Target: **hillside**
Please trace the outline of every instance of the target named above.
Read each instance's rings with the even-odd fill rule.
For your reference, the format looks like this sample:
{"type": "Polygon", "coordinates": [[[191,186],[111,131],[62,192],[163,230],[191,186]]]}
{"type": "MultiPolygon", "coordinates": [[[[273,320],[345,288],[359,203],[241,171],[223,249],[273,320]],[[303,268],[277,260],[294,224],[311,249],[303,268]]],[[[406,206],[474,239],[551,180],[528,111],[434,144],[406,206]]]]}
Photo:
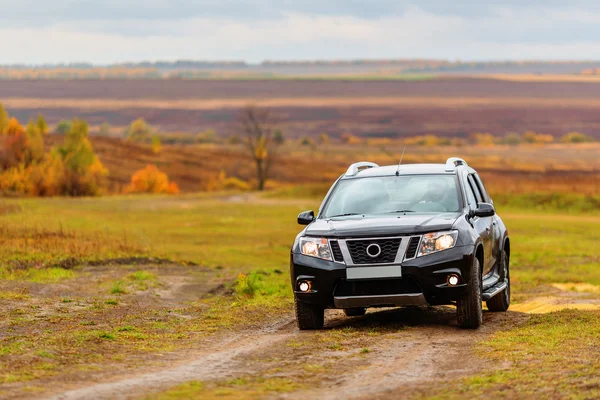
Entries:
{"type": "MultiPolygon", "coordinates": [[[[436,147],[408,146],[403,163],[434,162],[444,162],[450,155],[463,157],[478,170],[494,194],[537,192],[556,192],[600,195],[600,162],[597,156],[600,144],[571,145],[556,144],[543,146],[530,145],[482,147],[478,146],[460,147],[446,146],[436,147]]],[[[114,138],[92,136],[91,140],[98,156],[109,171],[110,192],[121,192],[128,183],[133,173],[149,164],[155,164],[180,186],[183,192],[195,192],[205,190],[209,181],[216,178],[222,170],[229,176],[236,177],[251,182],[254,178],[254,166],[243,145],[164,145],[158,154],[154,153],[150,145],[138,144],[114,138]]],[[[321,194],[353,161],[368,160],[384,165],[396,164],[405,145],[399,143],[346,145],[331,143],[314,147],[300,146],[294,141],[289,141],[277,150],[276,159],[268,187],[300,185],[318,185],[321,194]]],[[[62,135],[50,135],[46,141],[47,147],[62,143],[62,135]]]]}
{"type": "Polygon", "coordinates": [[[377,81],[309,80],[305,81],[249,80],[174,80],[0,81],[0,99],[11,113],[24,122],[42,112],[50,124],[78,116],[97,126],[105,122],[120,129],[136,118],[143,117],[160,131],[198,133],[213,128],[221,138],[229,136],[236,131],[236,116],[240,107],[253,103],[270,108],[279,120],[288,137],[316,136],[324,132],[335,138],[347,133],[368,137],[386,137],[393,138],[427,134],[455,137],[465,137],[474,132],[488,132],[501,136],[511,132],[533,131],[558,136],[576,130],[600,139],[600,93],[598,80],[588,82],[507,80],[451,77],[417,81],[377,81]]]}

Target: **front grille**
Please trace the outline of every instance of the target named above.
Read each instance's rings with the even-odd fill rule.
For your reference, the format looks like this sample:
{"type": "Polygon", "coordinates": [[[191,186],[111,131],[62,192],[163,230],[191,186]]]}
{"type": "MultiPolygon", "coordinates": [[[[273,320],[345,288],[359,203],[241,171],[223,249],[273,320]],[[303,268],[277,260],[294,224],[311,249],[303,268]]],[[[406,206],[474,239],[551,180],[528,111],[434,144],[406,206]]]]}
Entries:
{"type": "Polygon", "coordinates": [[[352,281],[340,280],[335,290],[334,295],[339,297],[358,296],[366,296],[389,295],[400,294],[423,293],[417,282],[411,277],[408,276],[400,279],[352,281]]]}
{"type": "Polygon", "coordinates": [[[344,262],[343,256],[338,242],[337,240],[333,240],[329,242],[331,249],[333,255],[334,261],[340,262],[344,262]]]}
{"type": "Polygon", "coordinates": [[[409,244],[407,249],[405,259],[410,259],[415,258],[415,257],[417,253],[420,237],[412,237],[410,240],[409,244]]]}
{"type": "Polygon", "coordinates": [[[392,239],[381,239],[359,240],[347,240],[346,243],[354,264],[371,264],[394,263],[401,240],[401,238],[394,238],[392,239]],[[372,257],[367,254],[367,247],[372,244],[376,244],[380,246],[382,252],[376,257],[372,257]]]}

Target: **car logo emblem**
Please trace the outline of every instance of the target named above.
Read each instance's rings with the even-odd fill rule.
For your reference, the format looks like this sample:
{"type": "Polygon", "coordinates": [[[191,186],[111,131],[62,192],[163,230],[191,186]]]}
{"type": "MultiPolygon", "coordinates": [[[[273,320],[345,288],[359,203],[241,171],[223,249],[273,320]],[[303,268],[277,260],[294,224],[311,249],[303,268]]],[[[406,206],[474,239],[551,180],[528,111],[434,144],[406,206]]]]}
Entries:
{"type": "Polygon", "coordinates": [[[369,257],[374,258],[378,257],[381,253],[381,248],[378,244],[374,243],[371,244],[366,247],[366,252],[369,257]]]}

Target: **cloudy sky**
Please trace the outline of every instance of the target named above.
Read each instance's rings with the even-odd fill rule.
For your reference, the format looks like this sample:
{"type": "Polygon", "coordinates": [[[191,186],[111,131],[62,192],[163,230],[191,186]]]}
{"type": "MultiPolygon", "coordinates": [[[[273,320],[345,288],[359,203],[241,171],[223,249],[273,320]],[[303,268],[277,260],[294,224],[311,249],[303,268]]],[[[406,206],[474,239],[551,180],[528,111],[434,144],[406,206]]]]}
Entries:
{"type": "Polygon", "coordinates": [[[128,61],[189,59],[208,60],[243,60],[247,61],[376,58],[426,58],[472,60],[542,59],[553,60],[577,59],[600,60],[600,1],[594,0],[506,0],[502,1],[380,0],[20,0],[0,0],[0,34],[3,40],[0,64],[17,63],[35,64],[84,61],[99,64],[128,61]]]}

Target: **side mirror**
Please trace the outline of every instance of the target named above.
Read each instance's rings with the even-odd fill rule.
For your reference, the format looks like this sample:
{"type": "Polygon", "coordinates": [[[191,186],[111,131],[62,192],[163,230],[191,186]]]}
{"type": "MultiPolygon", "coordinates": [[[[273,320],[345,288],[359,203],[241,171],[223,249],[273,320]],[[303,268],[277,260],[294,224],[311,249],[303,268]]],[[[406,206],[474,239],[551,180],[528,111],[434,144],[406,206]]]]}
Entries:
{"type": "Polygon", "coordinates": [[[298,224],[303,225],[307,225],[314,221],[314,217],[315,219],[314,211],[310,210],[311,211],[306,211],[299,214],[297,220],[298,224]]]}
{"type": "Polygon", "coordinates": [[[477,209],[473,210],[470,211],[470,216],[473,217],[477,216],[478,217],[490,217],[495,215],[495,210],[493,205],[488,203],[479,203],[477,209]]]}

